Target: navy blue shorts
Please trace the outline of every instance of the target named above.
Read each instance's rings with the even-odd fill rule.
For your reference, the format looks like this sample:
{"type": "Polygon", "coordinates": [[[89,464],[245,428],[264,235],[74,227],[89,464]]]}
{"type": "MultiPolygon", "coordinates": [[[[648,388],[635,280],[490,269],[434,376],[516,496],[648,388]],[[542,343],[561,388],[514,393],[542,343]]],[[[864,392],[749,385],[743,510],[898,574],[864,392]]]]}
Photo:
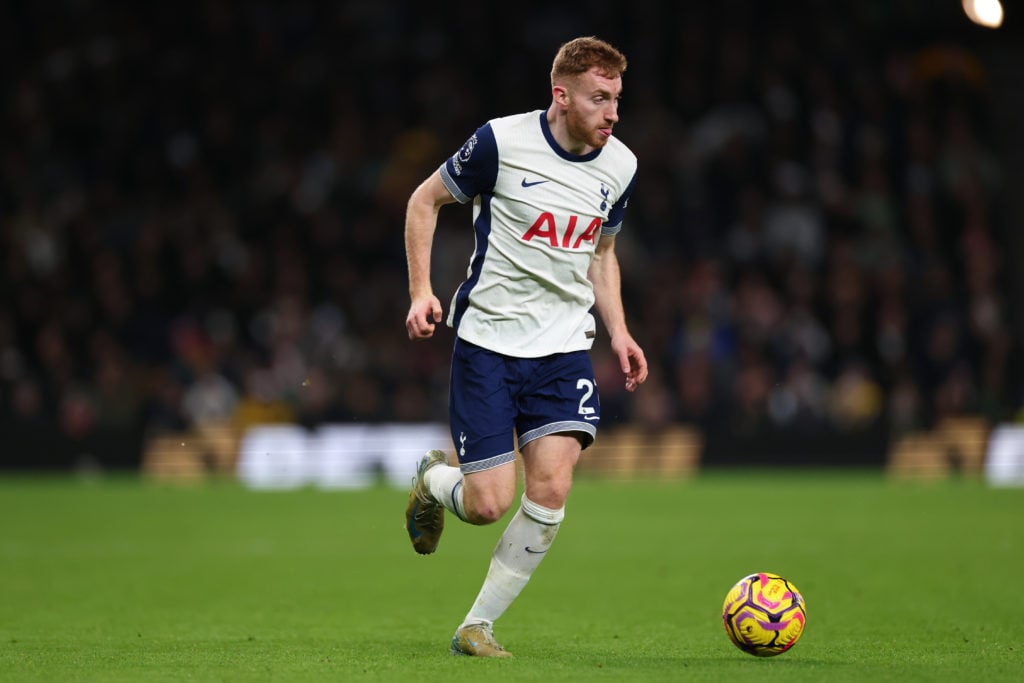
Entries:
{"type": "Polygon", "coordinates": [[[555,354],[539,358],[514,358],[494,352],[456,338],[452,358],[449,400],[450,426],[462,473],[469,473],[486,470],[514,460],[517,436],[519,447],[548,434],[572,432],[580,439],[583,449],[593,443],[600,418],[600,404],[589,352],[583,351],[555,354]]]}

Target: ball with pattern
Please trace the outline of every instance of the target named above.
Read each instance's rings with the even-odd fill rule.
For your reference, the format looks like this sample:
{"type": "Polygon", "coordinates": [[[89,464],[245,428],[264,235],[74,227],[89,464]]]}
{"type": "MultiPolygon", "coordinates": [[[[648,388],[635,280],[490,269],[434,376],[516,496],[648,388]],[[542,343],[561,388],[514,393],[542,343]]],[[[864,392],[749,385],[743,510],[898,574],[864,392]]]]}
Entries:
{"type": "Polygon", "coordinates": [[[788,650],[798,641],[804,630],[806,618],[806,607],[803,597],[792,582],[776,574],[762,572],[746,576],[734,585],[726,595],[723,606],[723,620],[726,632],[732,642],[740,649],[752,655],[764,657],[777,655],[788,650]]]}

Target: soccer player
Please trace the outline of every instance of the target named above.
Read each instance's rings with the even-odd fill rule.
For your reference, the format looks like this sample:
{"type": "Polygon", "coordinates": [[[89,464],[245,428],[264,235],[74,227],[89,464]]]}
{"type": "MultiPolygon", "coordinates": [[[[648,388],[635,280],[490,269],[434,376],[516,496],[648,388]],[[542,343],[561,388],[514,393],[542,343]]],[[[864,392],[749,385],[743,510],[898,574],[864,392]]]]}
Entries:
{"type": "Polygon", "coordinates": [[[447,509],[464,522],[479,525],[498,522],[513,505],[517,486],[516,447],[522,456],[526,493],[495,549],[482,588],[451,642],[452,654],[491,657],[512,656],[493,637],[493,624],[519,594],[551,546],[562,520],[576,462],[595,436],[601,413],[589,352],[596,335],[592,306],[599,313],[630,392],[645,381],[648,370],[644,353],[627,329],[620,290],[620,273],[614,245],[635,180],[636,156],[613,135],[627,60],[616,48],[594,37],[580,37],[560,46],[551,71],[551,105],[545,110],[494,119],[481,126],[460,149],[414,191],[408,203],[405,230],[411,304],[405,324],[411,340],[429,339],[442,319],[442,307],[430,284],[430,255],[439,210],[444,204],[473,201],[474,248],[466,278],[454,294],[446,323],[456,331],[451,370],[449,400],[450,428],[458,456],[458,466],[450,466],[443,451],[428,451],[419,464],[406,511],[406,527],[415,550],[422,555],[436,551],[447,509]]]}

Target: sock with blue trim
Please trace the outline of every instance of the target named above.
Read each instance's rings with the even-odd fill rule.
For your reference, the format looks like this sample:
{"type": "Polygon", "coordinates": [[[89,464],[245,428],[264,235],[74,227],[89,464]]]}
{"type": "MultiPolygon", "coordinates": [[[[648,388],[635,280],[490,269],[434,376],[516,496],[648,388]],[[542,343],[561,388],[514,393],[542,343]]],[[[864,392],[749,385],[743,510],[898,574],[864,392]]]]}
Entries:
{"type": "Polygon", "coordinates": [[[434,499],[465,522],[463,500],[463,475],[459,467],[439,464],[428,469],[424,476],[424,482],[434,499]]]}

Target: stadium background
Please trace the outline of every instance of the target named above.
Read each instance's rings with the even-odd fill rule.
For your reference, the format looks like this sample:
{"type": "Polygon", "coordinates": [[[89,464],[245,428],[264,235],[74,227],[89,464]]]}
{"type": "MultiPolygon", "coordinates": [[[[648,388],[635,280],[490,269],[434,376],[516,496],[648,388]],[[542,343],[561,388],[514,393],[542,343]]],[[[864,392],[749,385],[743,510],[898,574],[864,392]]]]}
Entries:
{"type": "MultiPolygon", "coordinates": [[[[250,425],[278,422],[303,426],[444,424],[450,331],[429,343],[409,343],[403,329],[407,300],[402,229],[405,201],[414,186],[489,117],[547,106],[550,58],[562,40],[595,33],[619,46],[630,59],[618,133],[641,158],[641,175],[621,242],[624,298],[631,326],[653,366],[650,382],[632,397],[623,392],[604,337],[594,347],[608,444],[617,431],[648,436],[639,458],[685,443],[704,464],[884,465],[899,444],[924,437],[920,451],[965,466],[994,426],[1022,420],[1022,203],[1024,50],[1011,5],[1000,32],[971,26],[954,0],[701,4],[659,2],[495,5],[465,1],[433,5],[388,1],[256,3],[190,2],[138,5],[66,0],[0,6],[0,123],[5,141],[0,147],[0,416],[5,470],[136,469],[155,459],[175,462],[165,472],[232,471],[238,440],[250,425]],[[948,424],[967,425],[966,442],[939,436],[948,424]]],[[[435,251],[435,289],[444,302],[461,278],[472,246],[467,206],[443,211],[435,251]]]]}

